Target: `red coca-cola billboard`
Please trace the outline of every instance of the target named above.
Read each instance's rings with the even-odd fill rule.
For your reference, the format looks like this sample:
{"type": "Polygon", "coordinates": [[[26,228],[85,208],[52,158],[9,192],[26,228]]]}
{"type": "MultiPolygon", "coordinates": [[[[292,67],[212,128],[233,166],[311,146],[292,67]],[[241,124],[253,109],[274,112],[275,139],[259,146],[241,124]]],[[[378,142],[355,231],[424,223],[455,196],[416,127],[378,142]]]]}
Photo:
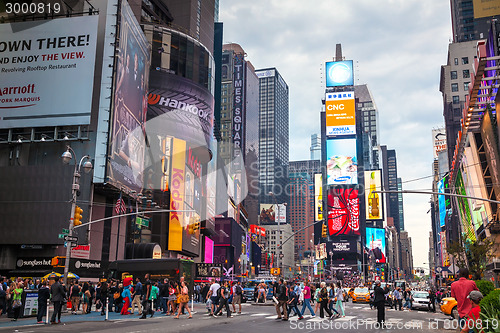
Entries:
{"type": "Polygon", "coordinates": [[[357,189],[344,188],[328,189],[328,230],[329,236],[344,235],[360,235],[359,214],[359,198],[357,189]]]}

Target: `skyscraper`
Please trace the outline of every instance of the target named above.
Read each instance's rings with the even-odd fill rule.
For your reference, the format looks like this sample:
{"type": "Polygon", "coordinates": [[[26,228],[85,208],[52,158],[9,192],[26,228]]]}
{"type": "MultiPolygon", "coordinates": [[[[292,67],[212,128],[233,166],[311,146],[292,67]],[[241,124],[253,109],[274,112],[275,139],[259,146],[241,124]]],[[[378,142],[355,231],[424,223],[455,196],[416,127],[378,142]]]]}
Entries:
{"type": "Polygon", "coordinates": [[[268,193],[273,192],[278,203],[289,202],[289,198],[284,189],[288,183],[289,141],[289,90],[288,86],[276,68],[256,69],[256,73],[259,80],[259,166],[260,203],[274,203],[274,199],[268,193]]]}
{"type": "Polygon", "coordinates": [[[358,116],[361,117],[360,121],[362,134],[361,132],[360,135],[362,141],[363,153],[362,158],[359,163],[367,170],[379,169],[379,153],[378,149],[379,141],[378,118],[378,111],[370,91],[366,85],[356,85],[354,88],[357,106],[358,116]]]}
{"type": "MultiPolygon", "coordinates": [[[[388,150],[386,145],[380,146],[381,154],[381,161],[383,173],[383,182],[385,190],[396,191],[398,190],[397,163],[396,154],[396,150],[388,150]]],[[[398,197],[398,193],[390,193],[385,196],[386,200],[386,214],[388,218],[392,218],[394,222],[394,225],[398,231],[398,232],[402,230],[400,223],[400,206],[398,197]]]]}
{"type": "Polygon", "coordinates": [[[452,25],[453,37],[453,42],[462,42],[487,38],[491,20],[496,17],[500,17],[500,8],[497,3],[494,7],[492,1],[457,0],[450,0],[452,25]]]}
{"type": "Polygon", "coordinates": [[[312,134],[311,137],[310,155],[310,159],[313,160],[321,160],[321,138],[322,137],[317,134],[312,134]]]}

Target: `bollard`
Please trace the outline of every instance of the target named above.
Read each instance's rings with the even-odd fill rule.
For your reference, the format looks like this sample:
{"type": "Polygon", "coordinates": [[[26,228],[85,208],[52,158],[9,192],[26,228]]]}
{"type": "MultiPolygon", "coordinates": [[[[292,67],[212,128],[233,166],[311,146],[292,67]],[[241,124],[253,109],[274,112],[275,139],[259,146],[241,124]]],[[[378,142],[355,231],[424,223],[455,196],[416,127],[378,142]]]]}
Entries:
{"type": "Polygon", "coordinates": [[[105,315],[106,313],[105,317],[105,321],[107,321],[109,317],[109,309],[108,307],[109,299],[110,298],[106,297],[106,307],[105,311],[106,309],[105,315]]]}
{"type": "Polygon", "coordinates": [[[49,322],[49,308],[50,302],[48,298],[47,300],[46,315],[46,321],[45,321],[47,325],[49,322]]]}
{"type": "Polygon", "coordinates": [[[195,311],[194,310],[194,294],[192,295],[191,304],[191,312],[195,311]]]}

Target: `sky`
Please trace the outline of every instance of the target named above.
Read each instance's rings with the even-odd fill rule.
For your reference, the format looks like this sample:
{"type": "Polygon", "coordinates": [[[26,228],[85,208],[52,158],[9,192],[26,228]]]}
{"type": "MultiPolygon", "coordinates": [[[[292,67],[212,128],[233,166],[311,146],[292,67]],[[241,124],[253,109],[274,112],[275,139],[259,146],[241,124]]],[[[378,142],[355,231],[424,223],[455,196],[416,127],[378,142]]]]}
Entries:
{"type": "MultiPolygon", "coordinates": [[[[355,67],[355,84],[367,84],[379,113],[380,144],[396,150],[398,175],[403,180],[403,189],[432,190],[432,129],[444,126],[442,97],[439,90],[440,66],[447,63],[447,51],[452,35],[449,0],[256,0],[220,0],[220,13],[219,20],[224,26],[224,43],[237,43],[245,50],[247,58],[257,68],[276,67],[289,86],[290,132],[290,161],[309,159],[310,136],[315,133],[320,134],[320,113],[325,89],[324,62],[334,60],[336,43],[342,44],[342,53],[346,60],[353,60],[355,67]]],[[[429,235],[431,228],[430,195],[414,194],[404,194],[405,227],[412,239],[414,266],[428,267],[429,235]]]]}

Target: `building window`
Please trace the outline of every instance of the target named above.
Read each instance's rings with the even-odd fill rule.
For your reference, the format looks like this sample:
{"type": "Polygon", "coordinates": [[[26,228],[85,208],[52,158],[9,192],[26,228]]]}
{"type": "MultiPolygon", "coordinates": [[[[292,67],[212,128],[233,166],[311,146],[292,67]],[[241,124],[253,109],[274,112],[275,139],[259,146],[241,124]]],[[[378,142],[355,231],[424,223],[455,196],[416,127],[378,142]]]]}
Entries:
{"type": "Polygon", "coordinates": [[[457,65],[458,65],[458,58],[454,58],[454,64],[457,65]]]}
{"type": "Polygon", "coordinates": [[[453,96],[452,99],[453,104],[459,104],[459,96],[453,96]]]}
{"type": "Polygon", "coordinates": [[[451,86],[451,91],[453,92],[457,92],[458,90],[458,83],[452,83],[451,86]]]}
{"type": "Polygon", "coordinates": [[[470,78],[470,74],[469,70],[463,70],[463,78],[470,78]]]}
{"type": "Polygon", "coordinates": [[[462,64],[464,65],[469,63],[468,57],[462,57],[462,64]]]}
{"type": "Polygon", "coordinates": [[[470,82],[464,82],[464,90],[467,91],[468,91],[470,82]]]}
{"type": "Polygon", "coordinates": [[[450,72],[451,78],[452,80],[457,79],[457,71],[452,71],[450,72]]]}

